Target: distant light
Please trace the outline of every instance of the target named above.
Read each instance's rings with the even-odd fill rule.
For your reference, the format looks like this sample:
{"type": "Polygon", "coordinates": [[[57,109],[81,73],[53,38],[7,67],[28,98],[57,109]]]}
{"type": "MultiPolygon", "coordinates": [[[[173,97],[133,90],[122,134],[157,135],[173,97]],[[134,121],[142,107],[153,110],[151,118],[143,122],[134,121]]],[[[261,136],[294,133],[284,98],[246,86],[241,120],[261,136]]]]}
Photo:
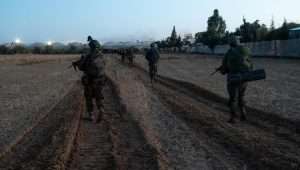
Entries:
{"type": "Polygon", "coordinates": [[[20,44],[21,42],[21,41],[18,37],[15,41],[16,44],[20,44]]]}
{"type": "Polygon", "coordinates": [[[54,43],[52,41],[48,41],[47,44],[49,46],[50,46],[54,43]]]}

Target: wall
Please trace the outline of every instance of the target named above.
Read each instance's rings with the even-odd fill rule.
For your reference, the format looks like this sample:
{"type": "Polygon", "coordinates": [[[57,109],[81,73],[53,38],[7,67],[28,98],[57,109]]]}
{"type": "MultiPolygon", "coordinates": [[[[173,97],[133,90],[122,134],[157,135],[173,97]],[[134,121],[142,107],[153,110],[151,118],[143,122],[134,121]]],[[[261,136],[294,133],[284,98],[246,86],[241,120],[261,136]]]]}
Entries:
{"type": "MultiPolygon", "coordinates": [[[[249,48],[253,56],[275,57],[287,57],[300,58],[300,39],[292,39],[290,40],[283,40],[269,41],[261,42],[249,43],[245,43],[244,45],[249,48]]],[[[197,46],[193,47],[191,51],[194,53],[211,54],[212,54],[212,51],[206,46],[201,45],[203,46],[197,46]]],[[[225,54],[229,47],[228,45],[220,45],[215,48],[215,54],[217,54],[221,55],[225,54]]]]}

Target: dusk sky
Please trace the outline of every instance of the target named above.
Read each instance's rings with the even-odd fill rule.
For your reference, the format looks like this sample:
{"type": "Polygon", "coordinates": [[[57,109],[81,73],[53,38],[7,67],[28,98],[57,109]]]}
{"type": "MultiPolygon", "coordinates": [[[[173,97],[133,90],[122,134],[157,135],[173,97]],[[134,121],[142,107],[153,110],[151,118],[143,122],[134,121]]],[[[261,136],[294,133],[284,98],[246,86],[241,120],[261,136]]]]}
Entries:
{"type": "Polygon", "coordinates": [[[35,42],[58,41],[64,42],[77,41],[85,42],[87,35],[91,35],[101,41],[116,41],[137,40],[160,39],[164,38],[170,34],[173,25],[176,25],[177,32],[183,35],[185,33],[195,33],[206,29],[207,18],[212,14],[215,8],[219,9],[220,13],[226,21],[227,28],[232,31],[242,23],[243,16],[251,22],[257,19],[269,26],[273,15],[277,27],[281,25],[285,17],[290,22],[300,22],[300,0],[105,0],[6,0],[0,0],[0,14],[1,18],[0,33],[0,43],[9,42],[13,41],[18,38],[23,42],[28,43],[35,42]]]}

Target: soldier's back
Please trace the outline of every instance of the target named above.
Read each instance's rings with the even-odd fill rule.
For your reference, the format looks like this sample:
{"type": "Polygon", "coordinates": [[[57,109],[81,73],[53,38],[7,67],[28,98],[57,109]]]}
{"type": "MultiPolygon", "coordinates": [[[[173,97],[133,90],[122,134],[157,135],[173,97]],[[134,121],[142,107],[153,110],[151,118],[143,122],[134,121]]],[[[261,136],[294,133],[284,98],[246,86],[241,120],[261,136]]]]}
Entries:
{"type": "Polygon", "coordinates": [[[227,59],[227,62],[226,62],[229,73],[236,73],[241,72],[248,71],[251,69],[252,65],[250,59],[250,53],[248,48],[242,46],[238,46],[229,50],[226,55],[227,59]]]}

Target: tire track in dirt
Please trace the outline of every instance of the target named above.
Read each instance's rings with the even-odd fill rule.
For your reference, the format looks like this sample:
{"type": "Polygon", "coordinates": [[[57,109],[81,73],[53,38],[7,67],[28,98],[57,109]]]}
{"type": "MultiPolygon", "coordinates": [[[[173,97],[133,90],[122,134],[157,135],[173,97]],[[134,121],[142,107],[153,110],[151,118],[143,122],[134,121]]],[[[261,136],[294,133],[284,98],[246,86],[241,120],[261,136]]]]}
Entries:
{"type": "MultiPolygon", "coordinates": [[[[224,156],[222,158],[229,157],[233,158],[233,161],[237,161],[240,167],[246,167],[249,169],[295,169],[299,168],[300,162],[300,156],[299,145],[295,140],[291,140],[285,136],[279,135],[276,129],[274,130],[267,127],[257,126],[254,120],[250,120],[250,123],[244,123],[232,125],[226,123],[228,116],[224,108],[227,107],[222,104],[207,100],[203,94],[197,94],[194,90],[167,78],[160,77],[157,84],[153,85],[153,92],[157,94],[162,100],[173,112],[176,116],[185,121],[188,126],[191,127],[201,140],[205,140],[203,134],[209,138],[208,142],[215,146],[216,152],[224,156]],[[195,96],[197,95],[202,96],[202,100],[195,96]]],[[[292,139],[296,139],[298,142],[298,137],[293,130],[283,127],[287,133],[293,135],[292,139]]],[[[145,77],[146,75],[144,69],[138,68],[137,71],[145,77]]],[[[146,84],[150,81],[144,80],[146,84]]],[[[265,123],[260,119],[258,118],[259,121],[265,123]]],[[[277,125],[271,125],[272,128],[277,125]]]]}
{"type": "Polygon", "coordinates": [[[35,170],[46,169],[54,169],[63,168],[67,161],[69,149],[72,142],[72,138],[76,132],[71,128],[76,127],[76,120],[78,120],[80,116],[82,105],[81,101],[82,96],[79,92],[79,87],[77,83],[50,112],[44,117],[35,125],[13,146],[6,151],[8,152],[2,154],[0,161],[0,169],[7,170],[30,169],[35,170]]]}
{"type": "Polygon", "coordinates": [[[113,77],[113,81],[120,85],[121,97],[130,113],[138,122],[142,128],[149,143],[156,149],[158,158],[160,163],[160,168],[165,169],[184,169],[188,170],[209,169],[239,169],[235,163],[231,164],[225,159],[219,159],[207,149],[210,148],[201,140],[195,134],[185,123],[185,122],[176,117],[161,101],[143,81],[146,77],[137,70],[129,68],[124,64],[120,64],[117,60],[113,60],[110,64],[114,69],[114,71],[109,73],[110,77],[113,77]]]}
{"type": "Polygon", "coordinates": [[[138,170],[145,169],[154,170],[158,169],[158,164],[156,159],[155,150],[149,145],[147,143],[140,128],[129,115],[121,104],[116,91],[117,86],[113,85],[111,81],[108,81],[107,84],[103,90],[104,98],[104,107],[105,113],[103,114],[103,118],[101,122],[96,124],[86,120],[82,119],[74,150],[68,169],[73,170],[91,170],[95,169],[112,170],[116,169],[121,170],[138,170]]]}
{"type": "MultiPolygon", "coordinates": [[[[261,128],[280,137],[284,138],[300,145],[300,126],[298,125],[300,122],[291,120],[284,118],[272,113],[266,113],[266,112],[249,107],[247,107],[248,112],[249,112],[247,124],[248,123],[261,128]]],[[[229,114],[229,110],[227,106],[227,99],[221,97],[193,84],[160,76],[159,82],[168,87],[172,89],[185,94],[215,109],[223,112],[229,114]]]]}

